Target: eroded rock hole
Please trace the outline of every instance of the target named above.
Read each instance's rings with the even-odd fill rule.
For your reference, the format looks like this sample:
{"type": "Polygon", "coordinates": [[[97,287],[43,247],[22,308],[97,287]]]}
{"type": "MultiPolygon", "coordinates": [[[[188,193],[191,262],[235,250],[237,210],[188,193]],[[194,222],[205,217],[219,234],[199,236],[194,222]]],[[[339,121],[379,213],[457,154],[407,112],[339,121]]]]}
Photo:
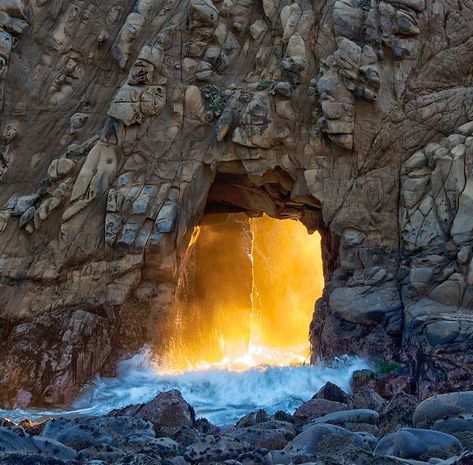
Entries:
{"type": "Polygon", "coordinates": [[[307,229],[298,221],[273,219],[266,215],[250,218],[245,213],[211,213],[205,215],[201,223],[195,230],[180,275],[174,307],[175,322],[174,333],[166,353],[166,366],[178,370],[216,366],[234,369],[243,369],[261,364],[284,365],[308,363],[310,351],[308,333],[315,302],[323,290],[323,275],[319,233],[308,234],[307,229]]]}

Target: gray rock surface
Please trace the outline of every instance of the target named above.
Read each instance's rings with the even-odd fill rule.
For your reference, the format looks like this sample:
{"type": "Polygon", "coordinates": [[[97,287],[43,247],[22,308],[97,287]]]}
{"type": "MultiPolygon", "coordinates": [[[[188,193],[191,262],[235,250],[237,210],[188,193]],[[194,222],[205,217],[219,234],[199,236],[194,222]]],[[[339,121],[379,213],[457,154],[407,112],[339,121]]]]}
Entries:
{"type": "Polygon", "coordinates": [[[454,437],[448,434],[435,431],[410,428],[405,428],[398,432],[389,434],[380,440],[374,451],[376,455],[394,456],[409,459],[417,459],[427,461],[432,458],[446,459],[456,455],[462,452],[463,448],[460,442],[454,437]]]}
{"type": "Polygon", "coordinates": [[[284,450],[298,454],[304,453],[305,454],[322,455],[336,457],[350,451],[358,449],[370,451],[370,447],[366,444],[361,435],[349,431],[338,426],[327,424],[317,424],[311,426],[298,435],[295,439],[286,446],[284,450]]]}
{"type": "Polygon", "coordinates": [[[437,420],[454,417],[458,417],[464,414],[473,414],[473,391],[466,391],[464,392],[455,392],[434,396],[427,399],[420,403],[416,408],[413,415],[413,422],[414,426],[419,427],[431,426],[437,420]]]}
{"type": "Polygon", "coordinates": [[[121,416],[142,419],[150,422],[157,427],[178,427],[193,426],[195,421],[195,413],[193,408],[185,401],[180,392],[176,390],[159,393],[154,399],[149,402],[142,404],[132,405],[118,410],[114,410],[108,415],[117,417],[121,416]]]}
{"type": "Polygon", "coordinates": [[[93,446],[99,446],[104,443],[116,447],[127,443],[131,437],[138,436],[145,436],[151,438],[155,438],[155,434],[152,424],[146,421],[129,417],[102,417],[96,418],[84,417],[73,419],[54,419],[47,423],[42,434],[43,437],[56,440],[68,446],[78,450],[93,446]]]}
{"type": "Polygon", "coordinates": [[[264,448],[270,450],[274,450],[283,449],[296,435],[296,431],[293,425],[289,423],[274,420],[256,424],[256,425],[238,429],[227,433],[240,440],[248,443],[255,448],[264,448]]]}
{"type": "Polygon", "coordinates": [[[443,432],[454,436],[462,443],[463,447],[469,450],[473,450],[473,415],[466,415],[462,414],[459,418],[455,418],[439,419],[432,424],[431,429],[443,432]]]}
{"type": "Polygon", "coordinates": [[[53,439],[37,436],[30,436],[20,427],[10,427],[8,428],[0,428],[0,452],[8,453],[15,452],[28,452],[45,456],[46,457],[54,457],[61,460],[74,460],[77,454],[75,450],[53,439]]]}
{"type": "Polygon", "coordinates": [[[197,463],[206,465],[216,461],[222,461],[234,459],[238,459],[240,455],[251,452],[251,446],[246,442],[235,439],[224,435],[222,436],[212,436],[210,435],[186,448],[184,456],[185,459],[192,463],[197,463]]]}
{"type": "Polygon", "coordinates": [[[377,424],[379,420],[379,415],[377,411],[366,409],[354,409],[352,410],[340,411],[328,414],[317,418],[311,421],[311,424],[316,424],[329,423],[335,425],[343,425],[346,423],[356,423],[377,424]]]}
{"type": "Polygon", "coordinates": [[[297,422],[302,423],[306,423],[310,422],[310,421],[328,414],[344,410],[348,410],[348,405],[343,403],[331,401],[324,399],[316,398],[308,401],[301,405],[294,413],[294,418],[297,422]]]}

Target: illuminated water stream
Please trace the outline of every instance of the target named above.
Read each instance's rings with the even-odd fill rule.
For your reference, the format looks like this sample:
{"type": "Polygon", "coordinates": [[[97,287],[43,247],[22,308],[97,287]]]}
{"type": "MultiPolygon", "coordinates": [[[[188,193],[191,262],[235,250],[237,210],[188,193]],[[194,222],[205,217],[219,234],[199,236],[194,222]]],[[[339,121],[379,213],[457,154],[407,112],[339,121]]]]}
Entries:
{"type": "Polygon", "coordinates": [[[321,294],[323,287],[320,238],[317,234],[310,236],[300,223],[293,221],[279,221],[265,217],[249,220],[240,214],[207,219],[207,223],[196,229],[183,274],[180,278],[174,312],[176,316],[174,334],[164,356],[158,357],[149,348],[120,364],[116,378],[98,378],[84,390],[72,407],[66,411],[17,410],[0,414],[18,420],[28,417],[33,420],[49,416],[86,414],[99,415],[127,405],[149,401],[160,392],[178,388],[197,413],[217,424],[232,423],[251,411],[262,408],[273,414],[277,410],[292,412],[303,402],[309,399],[329,380],[347,391],[353,371],[367,367],[363,360],[346,357],[329,366],[308,366],[309,354],[308,330],[314,309],[314,302],[321,294]]]}

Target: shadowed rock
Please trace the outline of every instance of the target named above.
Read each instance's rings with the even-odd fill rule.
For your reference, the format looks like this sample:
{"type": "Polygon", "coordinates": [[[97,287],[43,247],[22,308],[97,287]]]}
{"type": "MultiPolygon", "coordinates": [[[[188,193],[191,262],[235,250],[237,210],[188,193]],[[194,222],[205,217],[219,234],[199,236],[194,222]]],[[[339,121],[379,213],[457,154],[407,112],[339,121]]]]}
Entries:
{"type": "Polygon", "coordinates": [[[132,405],[118,410],[114,410],[109,413],[110,416],[125,416],[143,419],[149,421],[158,427],[174,427],[193,426],[195,421],[195,414],[194,410],[184,399],[178,389],[158,394],[154,399],[147,403],[132,405]]]}
{"type": "Polygon", "coordinates": [[[454,437],[448,434],[428,430],[405,428],[398,432],[390,434],[380,440],[374,451],[375,455],[381,455],[394,456],[409,459],[417,459],[427,461],[432,458],[446,459],[462,452],[463,448],[460,442],[454,437]]]}

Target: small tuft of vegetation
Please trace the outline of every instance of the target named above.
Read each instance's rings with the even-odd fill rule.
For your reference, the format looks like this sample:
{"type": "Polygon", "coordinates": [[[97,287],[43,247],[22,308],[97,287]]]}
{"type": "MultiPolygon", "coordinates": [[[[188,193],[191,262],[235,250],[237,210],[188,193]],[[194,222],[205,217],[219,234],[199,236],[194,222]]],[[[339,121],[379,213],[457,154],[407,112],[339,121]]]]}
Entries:
{"type": "Polygon", "coordinates": [[[213,85],[208,85],[205,89],[204,97],[206,98],[208,103],[208,107],[216,116],[220,116],[224,109],[226,105],[226,98],[223,93],[218,87],[213,85]]]}
{"type": "Polygon", "coordinates": [[[401,370],[402,366],[400,363],[394,362],[390,362],[383,360],[375,360],[374,363],[375,370],[377,377],[382,378],[386,376],[393,375],[400,375],[401,370]]]}
{"type": "Polygon", "coordinates": [[[261,80],[258,82],[257,89],[258,91],[262,91],[267,90],[269,94],[270,95],[274,96],[276,93],[276,83],[270,80],[261,80]]]}

